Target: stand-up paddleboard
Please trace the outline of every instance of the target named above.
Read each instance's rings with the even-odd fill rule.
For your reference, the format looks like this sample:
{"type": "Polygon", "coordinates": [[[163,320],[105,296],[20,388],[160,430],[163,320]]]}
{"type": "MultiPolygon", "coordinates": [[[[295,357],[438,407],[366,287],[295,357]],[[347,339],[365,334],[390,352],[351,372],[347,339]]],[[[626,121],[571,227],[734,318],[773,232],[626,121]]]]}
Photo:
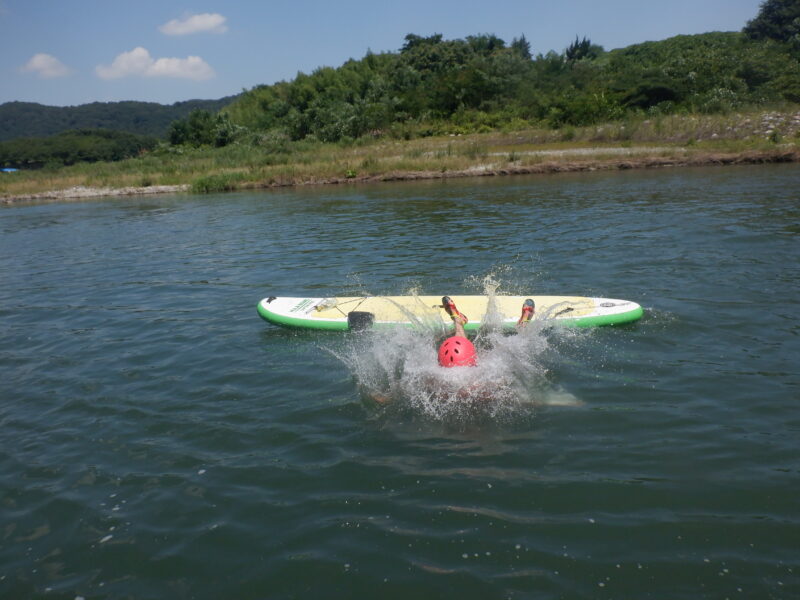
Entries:
{"type": "MultiPolygon", "coordinates": [[[[328,298],[276,297],[271,296],[258,302],[258,314],[267,321],[280,326],[309,329],[342,331],[381,327],[411,326],[434,323],[450,324],[451,320],[441,305],[442,298],[433,296],[336,297],[328,298]]],[[[487,313],[490,296],[450,296],[460,311],[470,319],[464,329],[477,330],[488,313],[495,324],[511,330],[516,326],[525,298],[532,298],[536,306],[534,320],[579,327],[614,325],[638,320],[644,314],[641,306],[635,302],[613,299],[566,296],[498,296],[491,299],[495,306],[487,313]]]]}

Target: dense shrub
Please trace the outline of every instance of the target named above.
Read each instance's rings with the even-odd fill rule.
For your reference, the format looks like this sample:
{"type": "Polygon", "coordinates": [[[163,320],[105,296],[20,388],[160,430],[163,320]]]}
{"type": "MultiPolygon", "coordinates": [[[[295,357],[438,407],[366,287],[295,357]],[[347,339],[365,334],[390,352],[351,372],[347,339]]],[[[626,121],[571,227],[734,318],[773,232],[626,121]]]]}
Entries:
{"type": "Polygon", "coordinates": [[[222,147],[234,142],[238,138],[247,134],[245,129],[232,123],[226,114],[215,115],[208,111],[198,109],[193,111],[184,119],[174,121],[171,125],[168,132],[168,139],[171,144],[176,146],[183,145],[194,147],[209,146],[222,147]]]}
{"type": "Polygon", "coordinates": [[[236,190],[246,178],[242,173],[224,173],[204,176],[197,179],[192,183],[192,191],[196,193],[212,193],[236,190]]]}

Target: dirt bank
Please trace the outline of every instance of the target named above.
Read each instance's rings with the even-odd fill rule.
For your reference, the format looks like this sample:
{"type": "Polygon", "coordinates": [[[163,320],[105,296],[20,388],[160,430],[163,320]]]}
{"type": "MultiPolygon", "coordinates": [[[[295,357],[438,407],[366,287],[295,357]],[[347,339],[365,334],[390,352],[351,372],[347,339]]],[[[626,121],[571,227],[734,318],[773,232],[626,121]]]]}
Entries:
{"type": "MultiPolygon", "coordinates": [[[[751,151],[740,153],[697,153],[681,157],[643,156],[607,159],[563,160],[548,161],[530,165],[518,165],[508,164],[500,165],[484,164],[457,171],[415,171],[391,172],[375,175],[368,175],[351,178],[330,178],[301,181],[286,181],[248,186],[253,188],[280,187],[300,185],[313,185],[397,181],[487,176],[561,173],[609,170],[623,170],[644,168],[737,165],[800,162],[800,150],[790,149],[783,149],[772,151],[751,151]]],[[[575,154],[584,154],[585,150],[581,150],[575,154]]],[[[595,154],[603,154],[602,150],[598,150],[595,154]]]]}
{"type": "Polygon", "coordinates": [[[173,186],[159,186],[112,188],[108,187],[94,188],[79,186],[61,190],[57,190],[39,193],[5,197],[0,198],[0,203],[7,204],[23,201],[48,200],[72,200],[105,197],[162,194],[189,191],[189,185],[175,185],[173,186]]]}

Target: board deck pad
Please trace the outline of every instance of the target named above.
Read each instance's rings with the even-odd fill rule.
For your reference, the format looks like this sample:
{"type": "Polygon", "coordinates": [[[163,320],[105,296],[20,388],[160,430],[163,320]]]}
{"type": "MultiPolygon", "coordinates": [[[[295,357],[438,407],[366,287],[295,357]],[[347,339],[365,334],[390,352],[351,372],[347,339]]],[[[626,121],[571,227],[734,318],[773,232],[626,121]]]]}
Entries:
{"type": "MultiPolygon", "coordinates": [[[[270,297],[261,300],[258,304],[258,314],[267,321],[281,326],[320,330],[345,331],[351,329],[348,319],[349,313],[370,314],[368,321],[372,327],[416,326],[435,323],[450,324],[451,320],[441,305],[441,296],[375,296],[353,297],[270,297]]],[[[487,315],[497,324],[511,330],[516,326],[525,298],[532,298],[537,306],[534,320],[579,327],[613,325],[631,322],[641,318],[643,311],[639,304],[625,300],[571,296],[496,296],[463,295],[451,297],[460,311],[470,319],[465,328],[469,331],[478,329],[487,315]],[[492,310],[487,312],[491,300],[494,304],[492,310]]]]}

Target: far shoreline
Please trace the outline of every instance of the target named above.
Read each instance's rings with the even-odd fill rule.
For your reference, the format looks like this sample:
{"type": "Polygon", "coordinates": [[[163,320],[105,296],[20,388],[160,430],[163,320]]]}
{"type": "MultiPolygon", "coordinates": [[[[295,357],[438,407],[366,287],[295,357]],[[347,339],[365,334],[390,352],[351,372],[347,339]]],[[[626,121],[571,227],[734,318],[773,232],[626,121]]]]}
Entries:
{"type": "MultiPolygon", "coordinates": [[[[464,169],[452,170],[390,170],[381,173],[340,177],[312,177],[263,181],[244,181],[229,191],[234,191],[327,185],[413,181],[462,178],[585,172],[643,169],[793,163],[800,163],[800,150],[794,144],[769,150],[750,150],[737,152],[687,151],[683,156],[635,155],[642,151],[647,152],[647,147],[628,147],[629,155],[612,158],[592,158],[592,154],[600,156],[616,148],[601,148],[566,149],[559,153],[560,160],[550,160],[527,165],[506,164],[501,166],[488,163],[477,164],[464,169]],[[587,155],[586,159],[572,160],[575,155],[587,155]]],[[[187,193],[202,195],[198,192],[193,192],[190,184],[170,185],[126,186],[117,188],[106,186],[101,187],[79,186],[36,193],[0,196],[0,204],[7,205],[43,201],[75,201],[93,199],[187,193]]]]}

